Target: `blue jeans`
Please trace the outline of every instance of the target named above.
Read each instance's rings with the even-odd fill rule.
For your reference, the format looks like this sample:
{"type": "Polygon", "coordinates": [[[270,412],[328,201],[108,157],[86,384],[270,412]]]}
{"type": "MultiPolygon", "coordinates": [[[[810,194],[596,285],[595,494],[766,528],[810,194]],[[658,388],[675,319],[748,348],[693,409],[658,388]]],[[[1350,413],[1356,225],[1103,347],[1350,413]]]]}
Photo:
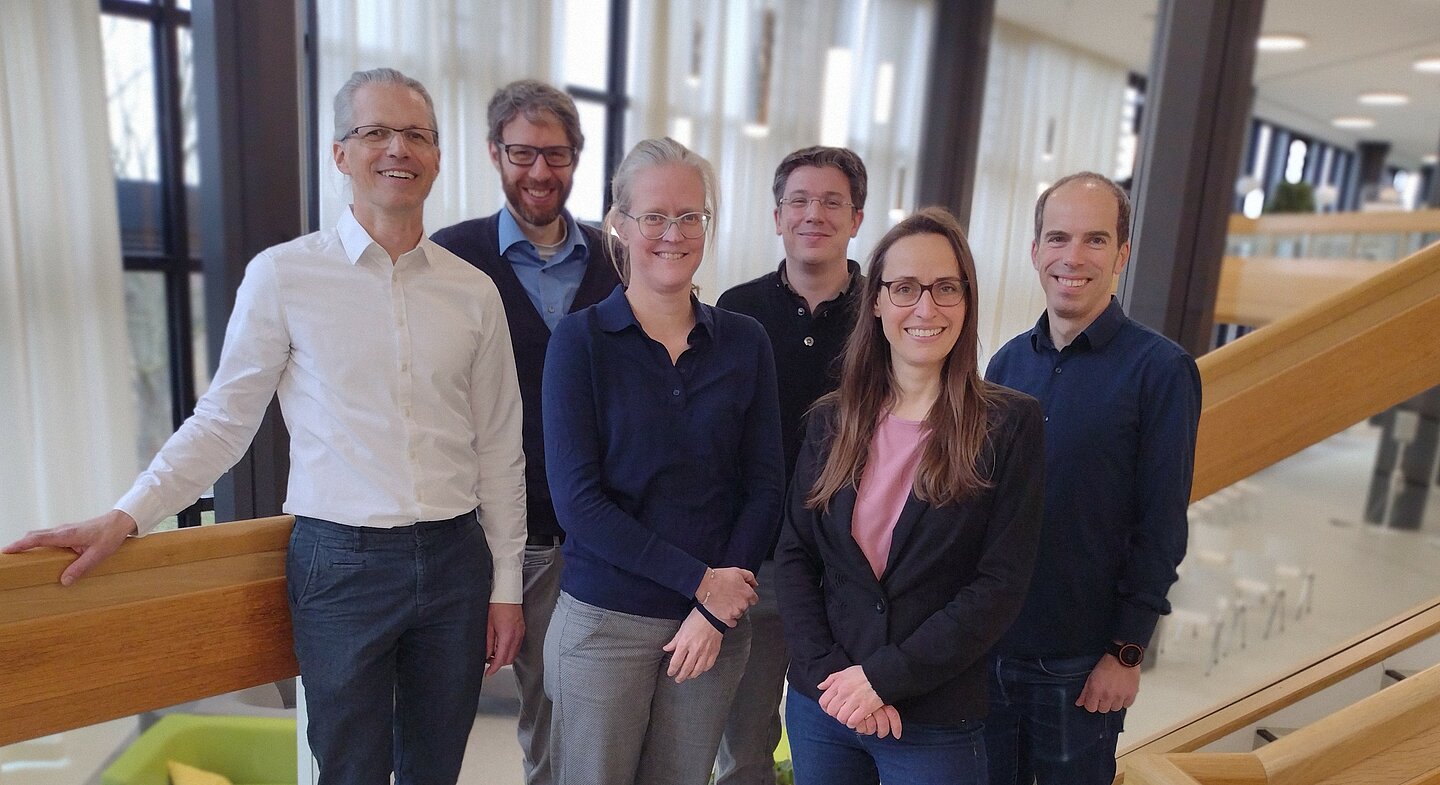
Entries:
{"type": "Polygon", "coordinates": [[[1123,729],[1124,711],[1093,713],[1075,704],[1100,654],[1077,657],[1025,659],[992,658],[989,664],[989,696],[991,711],[986,720],[985,738],[990,764],[990,785],[1110,785],[1116,772],[1115,755],[1118,736],[1123,729]]]}
{"type": "Polygon", "coordinates": [[[903,722],[901,739],[863,735],[851,730],[824,712],[816,701],[792,689],[787,694],[785,723],[789,735],[796,785],[876,785],[880,782],[910,785],[979,785],[986,781],[987,764],[981,722],[963,721],[955,725],[930,725],[903,722]]]}
{"type": "Polygon", "coordinates": [[[319,764],[320,785],[388,785],[393,767],[396,785],[454,785],[475,716],[484,665],[492,564],[484,535],[473,512],[448,521],[420,523],[394,529],[352,527],[306,517],[297,517],[287,557],[287,583],[296,653],[307,698],[309,743],[319,764]]]}

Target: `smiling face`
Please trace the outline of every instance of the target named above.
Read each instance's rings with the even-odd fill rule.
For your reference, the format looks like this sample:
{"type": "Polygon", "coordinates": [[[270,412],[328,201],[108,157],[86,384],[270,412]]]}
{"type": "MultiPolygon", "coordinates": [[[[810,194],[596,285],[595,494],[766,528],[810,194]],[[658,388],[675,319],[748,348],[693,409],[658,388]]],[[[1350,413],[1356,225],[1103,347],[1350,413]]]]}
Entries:
{"type": "MultiPolygon", "coordinates": [[[[846,265],[848,242],[856,235],[863,219],[863,212],[847,206],[833,211],[828,210],[819,202],[811,201],[803,210],[781,205],[774,212],[777,234],[781,236],[785,250],[787,263],[813,265],[846,265]]],[[[823,200],[832,199],[847,203],[853,202],[849,180],[838,167],[800,166],[791,172],[786,181],[783,199],[803,198],[823,200]]]]}
{"type": "MultiPolygon", "coordinates": [[[[337,169],[351,178],[356,219],[368,226],[381,215],[415,220],[423,214],[423,204],[438,174],[440,153],[438,147],[407,142],[403,134],[394,134],[388,145],[381,148],[369,148],[354,136],[332,144],[332,152],[337,169]]],[[[387,83],[370,83],[359,88],[354,94],[352,116],[356,125],[382,125],[397,129],[431,127],[432,120],[424,99],[414,90],[400,85],[387,83]]]]}
{"type": "MultiPolygon", "coordinates": [[[[625,218],[617,225],[620,237],[627,250],[630,272],[629,286],[667,295],[689,290],[703,257],[705,238],[688,238],[683,236],[678,225],[672,224],[658,240],[647,239],[639,231],[633,219],[625,218]]],[[[683,164],[668,163],[644,168],[635,173],[630,189],[631,203],[626,211],[633,217],[655,212],[673,218],[689,213],[705,211],[705,189],[700,173],[693,168],[683,164]]]]}
{"type": "MultiPolygon", "coordinates": [[[[963,330],[968,304],[963,301],[957,305],[937,306],[930,291],[923,293],[915,304],[905,307],[894,305],[889,292],[882,286],[877,295],[873,310],[880,319],[883,333],[890,346],[892,366],[905,365],[939,374],[963,330]]],[[[931,232],[906,236],[896,241],[885,254],[882,280],[891,282],[908,279],[921,285],[929,285],[942,280],[961,281],[963,277],[960,263],[946,237],[931,232]]]]}
{"type": "MultiPolygon", "coordinates": [[[[523,167],[511,163],[505,153],[492,142],[489,146],[491,159],[500,174],[504,193],[513,214],[530,226],[540,228],[548,226],[557,220],[564,208],[572,187],[576,162],[564,167],[549,167],[542,154],[538,156],[531,166],[523,167]]],[[[507,145],[526,145],[538,148],[571,145],[570,140],[558,120],[542,119],[538,124],[520,113],[503,126],[500,139],[507,145]]]]}
{"type": "Polygon", "coordinates": [[[1114,196],[1096,182],[1077,180],[1062,186],[1051,193],[1045,205],[1039,238],[1032,244],[1032,262],[1039,275],[1053,329],[1062,321],[1066,333],[1078,334],[1108,307],[1116,276],[1123,270],[1129,256],[1129,243],[1119,244],[1117,238],[1118,207],[1114,196]]]}

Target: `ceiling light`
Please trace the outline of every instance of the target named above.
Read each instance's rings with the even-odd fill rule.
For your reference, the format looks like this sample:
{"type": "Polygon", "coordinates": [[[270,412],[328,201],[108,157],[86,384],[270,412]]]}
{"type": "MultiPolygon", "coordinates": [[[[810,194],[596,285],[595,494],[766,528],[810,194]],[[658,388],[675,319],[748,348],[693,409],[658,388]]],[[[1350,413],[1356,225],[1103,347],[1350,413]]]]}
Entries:
{"type": "Polygon", "coordinates": [[[1347,129],[1367,129],[1375,127],[1375,121],[1371,118],[1359,116],[1343,116],[1332,119],[1332,125],[1338,128],[1347,129]]]}
{"type": "Polygon", "coordinates": [[[1413,64],[1414,70],[1429,73],[1440,73],[1440,57],[1430,57],[1416,60],[1413,64]]]}
{"type": "Polygon", "coordinates": [[[1410,104],[1410,98],[1407,94],[1395,92],[1371,92],[1362,94],[1358,98],[1360,104],[1380,106],[1398,106],[1410,104]]]}
{"type": "Polygon", "coordinates": [[[1269,34],[1258,37],[1257,47],[1260,51],[1269,52],[1289,52],[1301,50],[1308,46],[1308,39],[1300,35],[1286,34],[1269,34]]]}
{"type": "Polygon", "coordinates": [[[1440,154],[1433,153],[1422,157],[1422,164],[1433,165],[1440,163],[1440,154]]]}

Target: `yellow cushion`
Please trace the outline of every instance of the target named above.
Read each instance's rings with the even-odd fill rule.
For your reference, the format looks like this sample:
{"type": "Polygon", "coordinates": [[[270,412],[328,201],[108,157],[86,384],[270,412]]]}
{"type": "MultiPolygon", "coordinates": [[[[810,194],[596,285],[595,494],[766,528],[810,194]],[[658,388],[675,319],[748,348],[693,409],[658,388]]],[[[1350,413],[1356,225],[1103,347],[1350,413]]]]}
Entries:
{"type": "Polygon", "coordinates": [[[232,785],[231,780],[221,775],[171,760],[167,764],[172,785],[232,785]]]}

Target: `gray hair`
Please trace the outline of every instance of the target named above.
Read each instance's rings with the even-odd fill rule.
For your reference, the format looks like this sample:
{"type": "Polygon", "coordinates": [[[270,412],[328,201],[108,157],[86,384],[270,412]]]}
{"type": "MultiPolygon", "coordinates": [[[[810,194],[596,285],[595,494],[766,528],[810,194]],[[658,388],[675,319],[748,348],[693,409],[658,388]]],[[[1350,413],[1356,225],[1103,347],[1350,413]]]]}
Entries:
{"type": "Polygon", "coordinates": [[[1121,246],[1130,241],[1131,202],[1126,192],[1117,184],[1103,175],[1089,171],[1083,171],[1063,177],[1050,186],[1038,197],[1035,208],[1035,230],[1034,241],[1039,241],[1043,227],[1044,209],[1051,195],[1061,187],[1073,182],[1080,181],[1093,183],[1109,191],[1116,201],[1117,207],[1116,246],[1121,246]]]}
{"type": "Polygon", "coordinates": [[[703,157],[671,138],[663,137],[642,140],[636,144],[617,168],[612,181],[612,204],[602,223],[602,232],[609,242],[616,268],[623,283],[629,284],[629,263],[626,250],[614,230],[623,212],[630,212],[633,199],[632,188],[637,173],[652,167],[674,164],[689,167],[700,176],[704,193],[704,211],[711,216],[712,226],[705,240],[707,248],[711,243],[714,233],[713,223],[718,205],[716,176],[712,165],[703,157]]]}
{"type": "Polygon", "coordinates": [[[851,201],[856,210],[863,210],[866,202],[868,181],[866,169],[860,156],[850,149],[841,147],[813,146],[795,151],[786,156],[776,169],[772,186],[774,196],[777,206],[784,196],[789,176],[800,166],[831,167],[839,170],[849,181],[851,201]]]}
{"type": "Polygon", "coordinates": [[[335,125],[335,141],[342,141],[355,126],[354,107],[354,97],[361,87],[372,84],[382,84],[395,85],[413,90],[422,98],[430,115],[431,129],[439,129],[433,102],[430,95],[422,83],[392,68],[376,68],[368,70],[354,72],[336,94],[334,105],[335,125]]]}
{"type": "Polygon", "coordinates": [[[576,105],[568,94],[546,83],[530,79],[513,81],[499,89],[488,103],[487,114],[489,128],[488,141],[492,143],[502,143],[502,133],[506,125],[517,116],[523,114],[532,124],[550,121],[552,117],[545,117],[546,112],[560,123],[570,144],[578,152],[584,148],[584,139],[576,105]]]}

